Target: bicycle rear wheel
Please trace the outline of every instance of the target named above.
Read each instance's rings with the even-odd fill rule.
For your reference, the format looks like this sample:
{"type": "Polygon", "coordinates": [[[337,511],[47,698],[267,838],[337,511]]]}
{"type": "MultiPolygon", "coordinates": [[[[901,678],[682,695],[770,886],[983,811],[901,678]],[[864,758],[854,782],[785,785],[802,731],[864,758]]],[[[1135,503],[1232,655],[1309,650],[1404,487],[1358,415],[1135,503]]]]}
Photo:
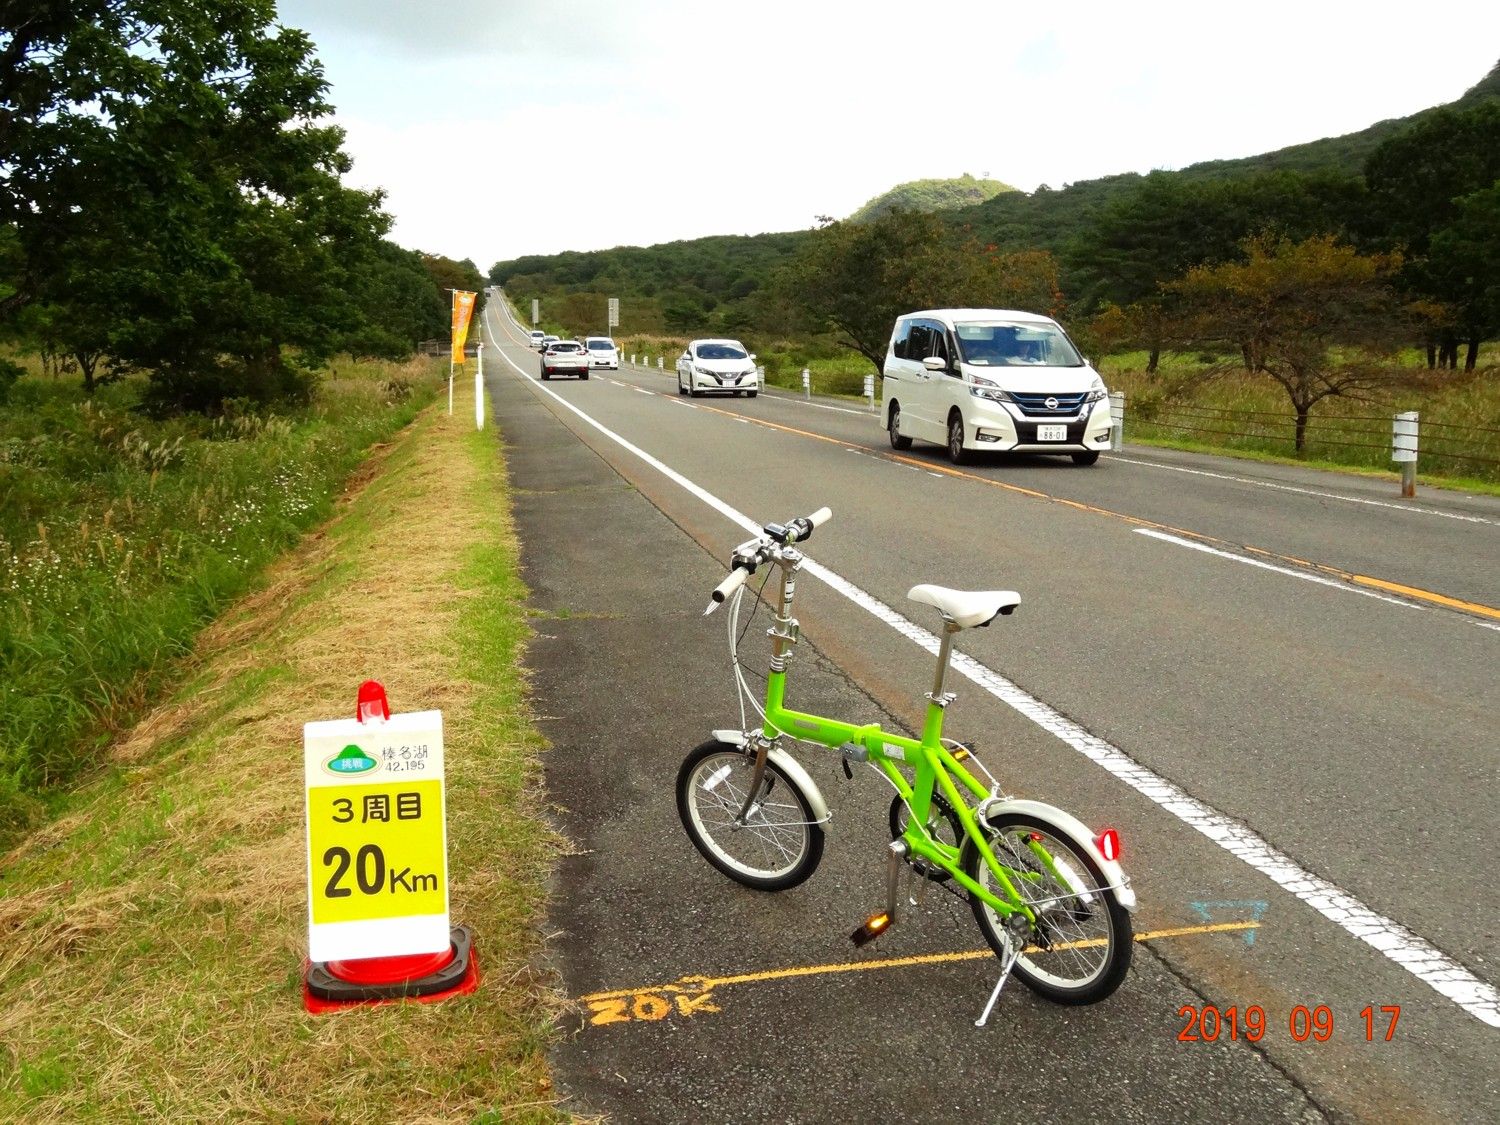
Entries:
{"type": "Polygon", "coordinates": [[[723,874],[752,889],[775,891],[794,887],[807,879],[819,864],[824,848],[824,832],[814,821],[811,802],[794,780],[768,760],[758,792],[742,824],[737,823],[752,781],[755,757],[738,746],[711,740],[692,750],[679,769],[676,790],[678,811],[687,834],[702,855],[723,874]]]}
{"type": "MultiPolygon", "coordinates": [[[[1118,900],[1096,861],[1062,829],[1040,816],[1027,813],[995,817],[987,841],[1018,894],[1037,917],[1037,924],[1025,934],[1026,946],[1015,963],[1014,972],[1030,989],[1057,1003],[1072,1005],[1095,1003],[1111,995],[1122,982],[1130,965],[1133,943],[1130,915],[1118,900]]],[[[981,931],[998,957],[1006,955],[1005,918],[973,895],[970,900],[981,931]]],[[[1007,895],[972,841],[966,841],[962,861],[965,872],[1004,902],[1007,895]]]]}

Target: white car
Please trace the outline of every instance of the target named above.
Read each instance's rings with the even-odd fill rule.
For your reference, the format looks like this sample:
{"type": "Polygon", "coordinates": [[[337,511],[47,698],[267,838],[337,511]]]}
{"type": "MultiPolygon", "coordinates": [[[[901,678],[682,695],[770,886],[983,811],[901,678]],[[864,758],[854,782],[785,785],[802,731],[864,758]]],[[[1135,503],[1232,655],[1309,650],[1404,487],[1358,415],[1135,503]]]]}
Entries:
{"type": "Polygon", "coordinates": [[[748,352],[739,341],[728,339],[693,340],[677,362],[678,393],[695,397],[703,393],[718,392],[755,398],[759,390],[759,374],[754,363],[755,355],[748,352]]]}
{"type": "Polygon", "coordinates": [[[540,330],[532,330],[529,335],[529,344],[533,349],[541,350],[544,346],[545,334],[540,330]]]}
{"type": "Polygon", "coordinates": [[[885,360],[881,419],[894,449],[908,449],[914,438],[943,445],[954,463],[963,463],[976,450],[1069,454],[1078,465],[1093,465],[1111,442],[1111,415],[1107,388],[1055,320],[1038,314],[1012,310],[954,309],[913,312],[897,319],[885,360]]]}
{"type": "Polygon", "coordinates": [[[590,364],[592,368],[619,369],[620,363],[619,351],[613,340],[607,337],[587,337],[584,342],[584,346],[590,357],[590,364]]]}
{"type": "Polygon", "coordinates": [[[584,380],[589,379],[590,367],[589,354],[578,341],[558,341],[548,345],[541,355],[540,362],[541,377],[544,381],[560,374],[572,374],[584,380]]]}

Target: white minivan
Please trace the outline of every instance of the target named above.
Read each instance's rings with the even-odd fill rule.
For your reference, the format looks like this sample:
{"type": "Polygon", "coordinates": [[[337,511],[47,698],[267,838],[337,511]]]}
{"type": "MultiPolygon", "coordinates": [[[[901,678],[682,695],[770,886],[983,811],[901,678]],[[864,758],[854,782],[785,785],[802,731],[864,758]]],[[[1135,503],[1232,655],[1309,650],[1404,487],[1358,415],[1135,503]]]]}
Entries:
{"type": "Polygon", "coordinates": [[[1111,424],[1108,390],[1056,321],[1043,315],[1013,310],[953,309],[913,312],[897,319],[884,364],[882,419],[893,449],[909,449],[914,438],[946,446],[953,463],[963,463],[974,450],[1070,454],[1078,465],[1092,465],[1110,444],[1111,424]]]}

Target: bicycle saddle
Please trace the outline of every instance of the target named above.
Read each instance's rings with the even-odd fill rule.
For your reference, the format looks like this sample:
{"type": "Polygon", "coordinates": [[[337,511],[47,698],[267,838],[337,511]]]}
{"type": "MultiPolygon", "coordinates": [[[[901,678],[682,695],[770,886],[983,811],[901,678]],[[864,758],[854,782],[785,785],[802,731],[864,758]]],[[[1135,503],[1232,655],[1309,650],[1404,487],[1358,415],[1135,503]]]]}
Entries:
{"type": "Polygon", "coordinates": [[[907,595],[910,600],[937,608],[961,629],[977,626],[986,626],[998,615],[1012,613],[1021,600],[1018,592],[1005,590],[989,591],[961,591],[930,584],[920,584],[912,588],[907,595]]]}

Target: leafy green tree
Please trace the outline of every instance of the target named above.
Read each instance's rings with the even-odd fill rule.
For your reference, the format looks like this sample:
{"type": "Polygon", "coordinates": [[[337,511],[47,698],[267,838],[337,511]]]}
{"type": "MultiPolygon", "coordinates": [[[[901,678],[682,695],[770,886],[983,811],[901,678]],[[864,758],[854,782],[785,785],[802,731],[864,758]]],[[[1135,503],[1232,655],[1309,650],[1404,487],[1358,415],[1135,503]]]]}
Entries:
{"type": "Polygon", "coordinates": [[[1362,193],[1358,180],[1336,174],[1314,175],[1274,172],[1235,181],[1201,181],[1174,173],[1154,172],[1095,212],[1069,241],[1064,255],[1076,302],[1086,312],[1108,303],[1128,311],[1141,345],[1149,350],[1148,371],[1156,371],[1161,350],[1171,342],[1165,334],[1171,324],[1170,293],[1162,285],[1198,265],[1238,258],[1243,239],[1266,232],[1294,238],[1344,231],[1362,193]]]}
{"type": "Polygon", "coordinates": [[[1446,107],[1432,112],[1411,127],[1381,144],[1366,162],[1365,173],[1371,200],[1370,238],[1376,245],[1403,250],[1407,260],[1398,282],[1411,296],[1433,298],[1449,307],[1449,316],[1429,343],[1429,365],[1456,366],[1459,340],[1468,338],[1467,368],[1473,369],[1481,339],[1497,330],[1495,323],[1475,314],[1483,310],[1484,300],[1475,301],[1463,277],[1484,277],[1485,272],[1456,268],[1452,255],[1472,260],[1460,247],[1470,236],[1459,230],[1443,240],[1445,262],[1428,259],[1439,233],[1455,223],[1465,224],[1471,232],[1485,224],[1478,212],[1464,217],[1465,200],[1500,183],[1500,101],[1484,100],[1463,108],[1446,107]]]}
{"type": "Polygon", "coordinates": [[[1185,337],[1203,345],[1231,344],[1242,351],[1251,370],[1269,376],[1283,387],[1295,412],[1295,449],[1303,452],[1310,408],[1328,396],[1361,394],[1390,380],[1388,357],[1410,327],[1408,316],[1387,280],[1400,265],[1400,257],[1364,256],[1327,235],[1296,242],[1262,235],[1244,243],[1245,261],[1196,267],[1168,287],[1180,300],[1179,327],[1185,337]],[[1360,354],[1350,359],[1335,358],[1334,346],[1358,346],[1360,354]]]}
{"type": "Polygon", "coordinates": [[[784,308],[797,310],[808,330],[837,332],[839,343],[866,357],[880,371],[893,325],[899,315],[918,309],[948,307],[1009,307],[1040,311],[1060,311],[1062,296],[1058,286],[1056,261],[1045,250],[1010,254],[980,244],[966,232],[954,232],[934,214],[896,210],[868,222],[830,222],[816,232],[801,256],[779,276],[776,288],[784,308]]]}
{"type": "Polygon", "coordinates": [[[151,370],[151,403],[158,409],[213,409],[228,397],[271,399],[306,395],[314,366],[363,327],[356,263],[370,263],[388,223],[377,194],[345,189],[339,178],[349,167],[340,130],[318,123],[330,112],[325,81],[305,33],[276,26],[272,0],[29,0],[5,4],[0,69],[0,221],[14,228],[20,262],[0,314],[7,318],[29,303],[46,302],[69,310],[70,351],[93,349],[116,363],[151,370]]]}
{"type": "Polygon", "coordinates": [[[1468,343],[1465,370],[1475,369],[1480,342],[1500,331],[1500,181],[1494,186],[1458,199],[1453,220],[1433,234],[1422,270],[1423,286],[1451,311],[1452,322],[1468,343]]]}

